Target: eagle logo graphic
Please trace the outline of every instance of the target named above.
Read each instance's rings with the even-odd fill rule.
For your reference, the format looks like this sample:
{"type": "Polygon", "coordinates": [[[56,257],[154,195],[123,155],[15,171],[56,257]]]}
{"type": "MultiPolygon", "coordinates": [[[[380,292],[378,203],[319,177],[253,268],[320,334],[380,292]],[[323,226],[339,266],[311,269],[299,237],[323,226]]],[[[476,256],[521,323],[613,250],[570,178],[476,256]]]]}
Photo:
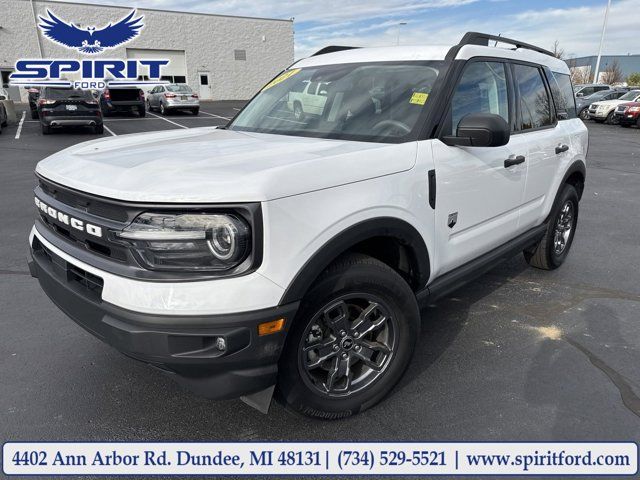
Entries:
{"type": "Polygon", "coordinates": [[[74,48],[85,54],[96,54],[129,41],[138,36],[143,26],[142,22],[143,16],[135,18],[136,11],[135,9],[115,24],[110,23],[99,30],[92,26],[82,29],[73,24],[69,24],[53,15],[51,11],[47,10],[47,18],[40,16],[40,27],[46,37],[55,42],[70,48],[74,48]]]}

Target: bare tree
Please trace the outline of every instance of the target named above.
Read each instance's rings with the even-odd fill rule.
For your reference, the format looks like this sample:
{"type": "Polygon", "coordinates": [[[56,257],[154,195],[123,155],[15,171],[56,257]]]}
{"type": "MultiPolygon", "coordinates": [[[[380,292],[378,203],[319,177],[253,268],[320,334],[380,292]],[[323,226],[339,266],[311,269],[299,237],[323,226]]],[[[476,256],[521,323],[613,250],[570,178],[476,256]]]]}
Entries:
{"type": "Polygon", "coordinates": [[[552,53],[555,57],[559,59],[564,59],[565,55],[565,51],[564,49],[560,47],[559,41],[557,39],[554,41],[552,53]]]}
{"type": "Polygon", "coordinates": [[[624,77],[617,59],[614,59],[605,69],[602,74],[602,82],[610,85],[623,82],[624,77]]]}
{"type": "Polygon", "coordinates": [[[565,61],[569,68],[571,76],[571,80],[574,85],[590,83],[591,79],[591,70],[589,66],[578,66],[575,59],[569,59],[565,61]]]}

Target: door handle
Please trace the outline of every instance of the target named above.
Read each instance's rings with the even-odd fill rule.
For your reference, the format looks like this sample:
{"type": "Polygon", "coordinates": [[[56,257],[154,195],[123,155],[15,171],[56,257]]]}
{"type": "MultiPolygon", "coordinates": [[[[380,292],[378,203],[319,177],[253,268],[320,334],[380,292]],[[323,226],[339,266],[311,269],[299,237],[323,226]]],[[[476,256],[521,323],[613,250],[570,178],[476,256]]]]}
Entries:
{"type": "Polygon", "coordinates": [[[562,144],[555,147],[555,153],[558,154],[565,152],[569,150],[569,146],[567,145],[562,144]]]}
{"type": "Polygon", "coordinates": [[[504,161],[504,168],[508,168],[515,165],[521,164],[525,162],[525,156],[519,155],[514,157],[512,156],[510,157],[504,161]]]}

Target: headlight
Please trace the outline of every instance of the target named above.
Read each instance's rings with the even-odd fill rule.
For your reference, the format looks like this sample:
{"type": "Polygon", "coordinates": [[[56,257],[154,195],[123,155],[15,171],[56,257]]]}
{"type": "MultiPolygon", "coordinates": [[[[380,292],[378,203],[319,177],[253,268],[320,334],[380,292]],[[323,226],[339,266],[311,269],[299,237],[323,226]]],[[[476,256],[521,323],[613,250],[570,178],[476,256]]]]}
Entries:
{"type": "Polygon", "coordinates": [[[114,235],[130,246],[134,254],[146,268],[155,270],[208,271],[226,271],[239,266],[247,257],[251,249],[251,231],[249,226],[241,217],[231,214],[182,214],[142,213],[129,226],[114,235]]]}

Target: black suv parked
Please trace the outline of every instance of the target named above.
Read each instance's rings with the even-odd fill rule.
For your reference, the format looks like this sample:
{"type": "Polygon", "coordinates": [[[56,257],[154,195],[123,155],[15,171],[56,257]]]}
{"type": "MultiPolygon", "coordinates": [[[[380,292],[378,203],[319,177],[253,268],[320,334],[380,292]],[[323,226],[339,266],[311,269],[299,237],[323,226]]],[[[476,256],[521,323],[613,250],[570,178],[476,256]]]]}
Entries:
{"type": "Polygon", "coordinates": [[[31,119],[38,119],[38,100],[40,93],[40,87],[24,87],[28,89],[28,101],[30,109],[31,119]]]}
{"type": "Polygon", "coordinates": [[[105,116],[118,112],[137,112],[140,117],[144,117],[146,113],[145,99],[143,90],[136,87],[123,87],[110,85],[102,91],[99,99],[101,109],[105,116]]]}
{"type": "Polygon", "coordinates": [[[74,126],[91,126],[97,134],[103,134],[103,117],[97,102],[90,91],[78,89],[54,87],[43,87],[40,92],[37,110],[41,125],[43,134],[50,134],[53,127],[74,126]]]}

